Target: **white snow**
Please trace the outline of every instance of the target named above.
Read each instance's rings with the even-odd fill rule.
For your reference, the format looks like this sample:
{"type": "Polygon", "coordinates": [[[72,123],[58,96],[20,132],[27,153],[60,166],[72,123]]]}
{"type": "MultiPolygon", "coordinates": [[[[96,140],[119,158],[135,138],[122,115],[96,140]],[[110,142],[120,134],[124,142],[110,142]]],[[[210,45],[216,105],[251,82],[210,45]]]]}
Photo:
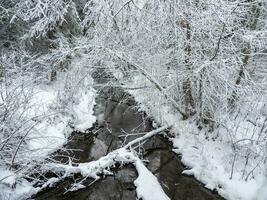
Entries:
{"type": "MultiPolygon", "coordinates": [[[[92,88],[93,80],[86,69],[82,70],[77,67],[72,70],[77,70],[76,74],[70,71],[59,73],[59,79],[49,85],[44,85],[36,86],[29,92],[25,89],[24,93],[31,94],[28,99],[29,103],[27,108],[22,107],[21,110],[17,110],[14,115],[23,116],[23,119],[28,123],[27,127],[33,126],[25,139],[26,144],[20,148],[15,159],[15,163],[21,163],[29,168],[34,167],[34,164],[38,163],[42,163],[47,156],[63,146],[67,141],[70,134],[75,130],[84,132],[92,126],[96,119],[93,115],[93,108],[95,104],[95,99],[96,91],[92,88]],[[83,74],[89,74],[86,76],[83,74]]],[[[0,199],[16,200],[28,197],[27,195],[31,194],[37,191],[37,190],[33,188],[29,182],[22,178],[23,174],[12,172],[0,163],[0,199]],[[1,180],[3,176],[11,174],[13,176],[1,180]]],[[[23,129],[21,134],[25,134],[23,129]]]]}
{"type": "Polygon", "coordinates": [[[95,104],[94,98],[95,94],[95,92],[92,88],[91,90],[83,92],[79,97],[80,98],[80,102],[77,106],[76,104],[73,109],[76,114],[77,118],[75,124],[76,131],[77,130],[83,132],[90,127],[92,127],[93,124],[96,120],[95,116],[93,114],[93,107],[95,104]]]}
{"type": "Polygon", "coordinates": [[[0,199],[3,200],[18,200],[18,199],[22,200],[27,198],[29,193],[31,193],[34,189],[29,182],[28,182],[24,179],[18,177],[18,175],[13,172],[10,171],[0,167],[0,183],[1,181],[0,188],[0,199]]]}
{"type": "Polygon", "coordinates": [[[137,195],[139,199],[141,198],[145,200],[170,200],[170,198],[166,195],[161,186],[157,180],[157,179],[144,165],[140,160],[138,160],[135,162],[135,166],[138,173],[138,177],[134,182],[136,189],[137,195]]]}
{"type": "MultiPolygon", "coordinates": [[[[150,89],[129,90],[128,92],[132,94],[140,105],[140,109],[143,110],[155,120],[157,124],[164,126],[174,124],[172,131],[175,135],[173,141],[174,152],[182,155],[182,162],[189,168],[183,172],[192,175],[198,180],[202,182],[206,187],[212,190],[215,189],[225,198],[231,200],[267,200],[266,190],[267,186],[266,171],[266,165],[257,165],[260,160],[258,159],[253,160],[252,158],[244,177],[242,178],[245,160],[243,155],[247,152],[241,148],[247,149],[243,145],[248,145],[256,151],[255,154],[264,156],[265,151],[264,146],[260,149],[250,145],[246,139],[250,139],[252,137],[256,138],[260,130],[258,126],[256,127],[249,122],[245,122],[240,119],[233,119],[228,121],[227,128],[232,131],[230,134],[221,127],[212,133],[199,130],[194,124],[194,122],[189,120],[183,121],[180,115],[173,111],[169,103],[162,94],[159,93],[156,89],[152,90],[151,84],[141,75],[135,77],[134,84],[137,87],[148,86],[150,89]],[[233,177],[231,178],[232,165],[235,153],[232,146],[232,142],[236,142],[244,139],[237,148],[237,157],[233,169],[233,177]],[[245,178],[249,171],[254,169],[252,175],[246,181],[245,178]]],[[[257,123],[262,123],[261,118],[257,123]]]]}
{"type": "Polygon", "coordinates": [[[231,165],[232,164],[231,159],[229,162],[229,155],[231,155],[231,151],[226,149],[231,149],[230,144],[224,141],[217,141],[207,140],[205,134],[201,132],[197,135],[193,132],[194,128],[187,124],[180,123],[176,128],[176,132],[181,134],[176,136],[173,140],[174,152],[182,154],[182,162],[191,169],[185,170],[184,173],[190,175],[194,175],[196,179],[200,180],[208,188],[212,190],[216,188],[221,195],[227,199],[234,200],[240,199],[241,200],[251,200],[256,197],[258,188],[262,184],[262,180],[261,176],[255,178],[248,181],[241,180],[238,174],[234,171],[233,177],[234,178],[230,179],[231,165]]]}
{"type": "Polygon", "coordinates": [[[48,155],[64,145],[67,141],[68,137],[73,130],[68,126],[72,123],[75,130],[83,132],[90,128],[96,120],[95,116],[93,114],[93,108],[95,104],[95,100],[96,91],[91,87],[93,81],[90,77],[85,79],[85,84],[91,85],[87,87],[74,92],[77,98],[76,102],[68,105],[67,112],[63,112],[57,111],[57,106],[61,106],[58,102],[59,94],[58,90],[62,89],[63,85],[57,90],[55,86],[62,85],[57,82],[53,85],[45,87],[40,88],[32,98],[31,101],[31,108],[28,112],[28,117],[31,118],[37,115],[41,115],[48,116],[43,118],[41,122],[36,125],[34,131],[29,135],[28,140],[29,149],[33,151],[31,156],[42,159],[48,155]]]}
{"type": "MultiPolygon", "coordinates": [[[[134,182],[136,187],[137,197],[146,200],[169,200],[169,197],[165,193],[162,188],[157,179],[145,166],[141,160],[132,152],[123,147],[119,149],[115,150],[107,155],[102,157],[96,161],[92,161],[88,163],[82,163],[77,166],[74,166],[70,163],[69,165],[59,164],[50,164],[48,167],[54,170],[52,171],[64,172],[64,176],[60,178],[56,179],[48,184],[52,184],[74,174],[79,173],[83,175],[83,177],[90,177],[98,180],[100,174],[105,175],[112,175],[111,168],[115,166],[116,163],[120,163],[122,165],[130,163],[134,164],[138,173],[138,178],[134,182]]],[[[83,188],[82,181],[74,184],[69,190],[71,191],[76,190],[83,188]]]]}

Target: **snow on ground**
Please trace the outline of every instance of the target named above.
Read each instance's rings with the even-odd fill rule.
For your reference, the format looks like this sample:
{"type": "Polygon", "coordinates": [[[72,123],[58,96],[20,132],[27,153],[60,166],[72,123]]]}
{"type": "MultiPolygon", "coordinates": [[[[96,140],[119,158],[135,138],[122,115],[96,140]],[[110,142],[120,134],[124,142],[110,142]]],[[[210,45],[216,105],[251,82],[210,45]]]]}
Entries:
{"type": "Polygon", "coordinates": [[[233,156],[232,158],[231,146],[228,142],[223,140],[219,141],[215,140],[215,141],[207,139],[205,133],[201,132],[198,135],[197,132],[192,125],[185,123],[180,123],[175,127],[175,132],[179,134],[173,139],[174,152],[182,154],[182,162],[191,169],[185,170],[184,173],[189,175],[193,175],[199,180],[208,188],[212,190],[216,188],[220,194],[227,199],[234,200],[240,199],[245,200],[251,200],[255,198],[258,193],[258,191],[263,182],[263,176],[259,176],[246,182],[240,178],[239,173],[234,171],[232,180],[230,179],[232,162],[233,156]]]}
{"type": "MultiPolygon", "coordinates": [[[[62,79],[49,86],[42,86],[31,99],[32,105],[29,113],[33,113],[28,117],[32,117],[37,114],[47,116],[39,123],[35,126],[35,130],[29,135],[28,140],[29,149],[33,151],[34,155],[42,159],[59,148],[63,146],[66,142],[73,129],[83,132],[92,126],[96,119],[93,113],[93,108],[95,104],[95,99],[96,91],[92,87],[93,79],[87,76],[84,80],[84,85],[73,93],[69,94],[68,91],[62,96],[66,83],[62,83],[62,79]],[[61,97],[59,95],[61,91],[61,97]]],[[[65,79],[69,78],[66,75],[65,79]]]]}
{"type": "MultiPolygon", "coordinates": [[[[129,92],[134,96],[136,101],[140,104],[140,109],[143,110],[153,118],[159,125],[174,124],[173,131],[175,135],[173,141],[174,152],[182,155],[182,162],[189,168],[183,173],[192,175],[198,180],[202,182],[206,187],[212,190],[215,189],[225,198],[231,200],[267,200],[266,190],[267,186],[266,172],[266,168],[265,164],[258,165],[262,161],[258,159],[249,159],[250,163],[246,167],[247,173],[243,174],[245,163],[244,156],[248,148],[245,145],[247,142],[246,138],[256,137],[259,130],[255,130],[255,126],[251,126],[251,123],[243,122],[243,127],[239,121],[234,123],[234,119],[228,121],[227,128],[230,130],[234,129],[236,131],[227,132],[221,127],[216,130],[212,133],[207,133],[203,128],[201,132],[190,120],[185,121],[181,120],[181,116],[173,112],[165,98],[155,89],[153,92],[151,89],[151,84],[145,80],[143,76],[137,76],[134,81],[134,85],[141,87],[145,85],[150,87],[150,89],[130,90],[129,92]],[[232,147],[232,143],[240,141],[245,138],[244,145],[236,145],[236,153],[232,147]],[[230,178],[232,169],[233,171],[232,179],[230,178]],[[250,177],[245,181],[246,176],[250,177]],[[233,166],[234,159],[235,161],[233,166]]],[[[263,145],[261,151],[255,148],[259,155],[266,153],[266,149],[263,145]]]]}
{"type": "Polygon", "coordinates": [[[30,104],[30,108],[28,111],[28,117],[29,119],[37,115],[45,116],[35,127],[33,131],[29,135],[27,139],[28,141],[28,147],[31,152],[29,156],[31,157],[43,159],[50,153],[54,152],[58,148],[62,146],[66,143],[68,134],[69,135],[71,131],[68,127],[68,117],[55,112],[50,109],[57,103],[57,91],[51,86],[46,87],[38,88],[34,95],[32,96],[30,104]]]}
{"type": "Polygon", "coordinates": [[[134,182],[136,189],[137,195],[139,199],[150,200],[170,200],[170,199],[164,192],[156,177],[148,170],[140,160],[136,160],[135,165],[136,169],[138,173],[138,177],[134,182]]]}
{"type": "Polygon", "coordinates": [[[93,108],[95,104],[95,98],[94,100],[95,95],[95,91],[93,90],[89,91],[91,92],[86,91],[82,92],[82,93],[79,98],[80,98],[80,100],[79,104],[75,105],[73,109],[77,117],[75,123],[75,129],[79,131],[83,132],[90,127],[92,127],[93,123],[97,120],[96,119],[93,114],[93,108]]]}
{"type": "MultiPolygon", "coordinates": [[[[83,132],[92,127],[92,126],[96,119],[93,115],[93,108],[95,104],[95,98],[96,92],[93,88],[93,80],[90,76],[90,69],[75,67],[70,71],[59,73],[57,80],[49,84],[36,85],[28,91],[24,89],[23,93],[27,94],[27,107],[22,106],[21,110],[17,110],[14,116],[20,116],[17,118],[13,118],[19,122],[22,118],[27,126],[25,130],[21,129],[21,134],[24,135],[29,129],[29,132],[25,138],[25,143],[20,147],[14,162],[19,163],[27,167],[19,172],[12,172],[0,162],[0,199],[11,200],[24,199],[27,195],[36,191],[29,182],[22,178],[27,169],[29,172],[32,166],[33,168],[35,164],[42,163],[47,156],[63,146],[67,141],[69,136],[73,130],[81,131],[83,132]],[[33,128],[28,129],[29,126],[33,128]]],[[[76,62],[72,64],[80,64],[76,62]]]]}
{"type": "Polygon", "coordinates": [[[0,178],[1,182],[0,187],[0,199],[3,200],[12,200],[25,199],[28,197],[27,194],[31,193],[34,189],[29,182],[24,179],[18,177],[15,173],[0,167],[0,178]]]}

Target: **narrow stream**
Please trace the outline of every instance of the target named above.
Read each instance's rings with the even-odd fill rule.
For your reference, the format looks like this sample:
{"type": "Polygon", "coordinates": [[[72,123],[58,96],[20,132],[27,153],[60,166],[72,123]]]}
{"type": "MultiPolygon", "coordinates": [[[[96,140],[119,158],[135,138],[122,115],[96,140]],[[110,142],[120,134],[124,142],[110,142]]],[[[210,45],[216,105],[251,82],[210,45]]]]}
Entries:
{"type": "MultiPolygon", "coordinates": [[[[95,113],[98,119],[94,127],[90,129],[89,133],[73,133],[71,137],[71,141],[67,144],[67,148],[72,149],[81,149],[78,151],[72,151],[70,156],[74,157],[76,162],[88,162],[99,158],[105,155],[109,152],[118,148],[126,142],[134,138],[126,138],[122,136],[126,133],[135,133],[151,131],[153,129],[151,120],[146,117],[145,113],[139,112],[135,103],[131,97],[120,89],[110,88],[101,90],[96,100],[97,104],[95,107],[95,113]]],[[[169,141],[162,136],[157,136],[148,141],[140,151],[143,155],[143,160],[148,160],[147,167],[158,179],[167,195],[174,200],[214,200],[223,199],[214,192],[207,190],[198,182],[193,178],[181,174],[184,168],[176,154],[172,152],[169,141]]],[[[114,176],[107,176],[96,182],[91,184],[93,180],[89,179],[83,184],[88,184],[88,187],[75,192],[69,192],[65,193],[66,189],[75,179],[71,179],[65,180],[59,183],[53,188],[49,188],[37,194],[35,200],[135,200],[136,196],[135,187],[133,183],[137,176],[135,169],[131,164],[125,166],[114,169],[114,176]]],[[[58,159],[63,162],[67,160],[63,157],[58,159]]]]}

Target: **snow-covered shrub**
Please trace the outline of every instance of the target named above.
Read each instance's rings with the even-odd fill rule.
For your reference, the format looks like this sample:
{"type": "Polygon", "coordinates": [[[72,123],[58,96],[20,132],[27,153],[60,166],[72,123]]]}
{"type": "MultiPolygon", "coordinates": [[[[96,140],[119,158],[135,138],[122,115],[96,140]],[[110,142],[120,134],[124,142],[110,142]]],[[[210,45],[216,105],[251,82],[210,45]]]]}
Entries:
{"type": "Polygon", "coordinates": [[[31,37],[41,36],[45,36],[49,31],[53,31],[56,28],[62,26],[68,14],[73,14],[74,17],[78,17],[75,7],[75,4],[70,0],[57,0],[53,1],[47,0],[39,0],[33,1],[29,0],[24,1],[18,1],[14,9],[15,14],[12,20],[13,22],[17,18],[19,18],[26,22],[29,22],[30,28],[28,35],[31,37]]]}

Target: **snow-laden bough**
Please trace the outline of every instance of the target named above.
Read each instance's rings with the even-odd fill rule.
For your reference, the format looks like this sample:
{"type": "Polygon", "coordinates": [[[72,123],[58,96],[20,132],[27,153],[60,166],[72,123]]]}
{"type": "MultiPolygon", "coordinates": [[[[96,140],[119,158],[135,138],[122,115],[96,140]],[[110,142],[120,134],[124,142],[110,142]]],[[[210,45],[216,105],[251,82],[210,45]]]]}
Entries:
{"type": "Polygon", "coordinates": [[[172,126],[164,126],[147,133],[143,136],[136,139],[130,142],[123,147],[113,151],[97,160],[85,163],[81,163],[75,166],[71,161],[68,165],[64,164],[48,164],[43,167],[43,170],[48,171],[52,171],[59,174],[63,174],[61,177],[49,179],[49,180],[35,191],[39,191],[47,187],[51,187],[56,183],[62,180],[75,174],[81,174],[84,178],[78,183],[73,184],[71,188],[67,191],[73,191],[78,190],[85,187],[82,182],[88,178],[94,179],[95,181],[100,179],[100,176],[112,175],[111,169],[115,167],[117,163],[121,165],[129,164],[133,164],[138,172],[138,178],[134,182],[136,189],[138,199],[149,200],[169,200],[170,198],[166,195],[157,179],[146,167],[136,154],[132,147],[140,144],[144,141],[154,136],[171,127],[172,126]]]}

